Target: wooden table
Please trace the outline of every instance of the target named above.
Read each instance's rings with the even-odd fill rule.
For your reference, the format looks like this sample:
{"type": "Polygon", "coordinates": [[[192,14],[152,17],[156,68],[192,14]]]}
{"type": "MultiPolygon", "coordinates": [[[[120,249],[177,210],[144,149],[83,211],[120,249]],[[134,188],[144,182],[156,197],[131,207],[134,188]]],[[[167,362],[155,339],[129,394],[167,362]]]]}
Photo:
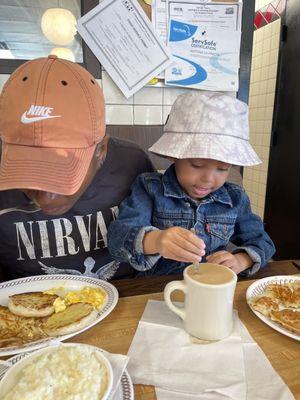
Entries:
{"type": "MultiPolygon", "coordinates": [[[[245,300],[245,296],[246,290],[253,280],[238,281],[235,295],[234,306],[238,311],[240,318],[247,328],[254,339],[262,349],[275,369],[285,382],[295,396],[296,400],[300,400],[300,347],[299,342],[291,338],[287,337],[272,329],[255,316],[248,306],[245,300]]],[[[150,299],[163,300],[163,293],[150,293],[121,297],[114,311],[106,318],[94,327],[71,339],[69,341],[73,342],[86,343],[94,345],[113,353],[127,354],[130,345],[138,324],[147,302],[150,299]]],[[[280,274],[287,275],[300,273],[297,262],[286,261],[282,262],[271,263],[265,271],[266,275],[276,275],[280,274]]],[[[135,385],[135,400],[151,400],[156,398],[153,386],[135,385]]],[[[161,291],[160,281],[165,283],[165,278],[157,279],[155,278],[141,278],[143,283],[148,291],[158,288],[161,291]],[[148,285],[145,283],[148,279],[148,285]]],[[[129,292],[131,295],[135,288],[139,290],[138,281],[140,280],[136,279],[132,281],[132,287],[129,292]]],[[[127,284],[122,288],[122,283],[116,281],[116,286],[120,288],[122,293],[129,288],[127,284]]],[[[175,293],[175,300],[182,300],[182,293],[175,293]]]]}
{"type": "MultiPolygon", "coordinates": [[[[162,291],[167,283],[174,280],[182,280],[183,278],[182,274],[176,274],[178,275],[173,275],[149,277],[125,279],[110,282],[118,289],[120,297],[140,295],[140,294],[157,293],[162,291]]],[[[277,275],[281,275],[300,274],[300,260],[289,260],[287,261],[279,261],[271,262],[252,277],[251,279],[259,279],[265,277],[277,275]]],[[[241,280],[250,280],[247,278],[242,278],[241,280]]]]}

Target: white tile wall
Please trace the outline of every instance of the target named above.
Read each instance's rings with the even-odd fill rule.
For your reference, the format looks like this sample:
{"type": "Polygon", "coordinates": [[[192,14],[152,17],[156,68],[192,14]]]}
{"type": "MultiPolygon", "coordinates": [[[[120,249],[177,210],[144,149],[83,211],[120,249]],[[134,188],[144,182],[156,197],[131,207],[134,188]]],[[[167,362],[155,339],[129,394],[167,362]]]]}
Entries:
{"type": "Polygon", "coordinates": [[[148,87],[144,87],[134,94],[134,105],[153,105],[160,106],[162,105],[163,97],[163,88],[148,87]]]}
{"type": "Polygon", "coordinates": [[[132,96],[128,99],[126,99],[126,98],[117,86],[112,80],[108,74],[104,71],[102,71],[102,87],[106,104],[110,105],[112,104],[125,105],[133,104],[133,96],[132,96]]]}
{"type": "MultiPolygon", "coordinates": [[[[243,184],[245,189],[249,195],[253,211],[263,218],[264,212],[267,177],[269,155],[274,102],[277,70],[279,44],[280,26],[280,18],[278,20],[255,31],[254,34],[250,90],[249,106],[250,138],[251,143],[261,159],[263,164],[252,167],[245,168],[243,184]]],[[[256,8],[261,8],[271,1],[256,1],[256,8]]]]}
{"type": "Polygon", "coordinates": [[[109,125],[132,125],[133,123],[133,106],[129,105],[114,105],[106,104],[106,123],[109,125]]]}
{"type": "Polygon", "coordinates": [[[164,124],[171,107],[178,95],[189,90],[173,87],[168,88],[158,87],[144,87],[127,100],[109,76],[106,71],[102,70],[102,87],[104,94],[107,109],[106,116],[106,123],[109,124],[123,125],[131,124],[142,125],[159,125],[164,124]]]}
{"type": "Polygon", "coordinates": [[[256,0],[255,5],[255,10],[258,10],[264,7],[265,6],[270,3],[270,0],[256,0]]]}
{"type": "Polygon", "coordinates": [[[10,75],[8,74],[0,74],[0,92],[1,92],[3,87],[5,83],[8,79],[10,75]]]}
{"type": "MultiPolygon", "coordinates": [[[[162,123],[162,106],[160,105],[156,106],[150,105],[136,105],[134,108],[134,125],[161,125],[162,123]]],[[[156,89],[151,89],[154,90],[156,89]]]]}

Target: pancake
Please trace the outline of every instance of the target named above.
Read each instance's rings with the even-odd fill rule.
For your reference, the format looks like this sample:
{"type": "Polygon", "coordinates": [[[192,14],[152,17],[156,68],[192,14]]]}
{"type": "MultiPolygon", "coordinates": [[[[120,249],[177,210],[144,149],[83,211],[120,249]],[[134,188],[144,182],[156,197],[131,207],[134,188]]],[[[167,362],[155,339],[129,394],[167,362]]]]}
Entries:
{"type": "Polygon", "coordinates": [[[268,317],[269,317],[270,313],[270,311],[275,310],[279,310],[279,301],[268,296],[264,295],[259,295],[261,296],[256,296],[250,299],[249,303],[252,307],[254,309],[258,311],[262,314],[268,317]]]}
{"type": "Polygon", "coordinates": [[[270,314],[271,319],[276,322],[283,326],[285,328],[298,334],[300,334],[300,311],[293,310],[287,309],[282,309],[284,310],[276,311],[271,311],[270,314]]]}
{"type": "Polygon", "coordinates": [[[92,322],[96,318],[97,314],[92,305],[87,303],[76,303],[69,306],[63,311],[56,313],[45,319],[42,328],[49,336],[56,336],[69,334],[82,329],[92,322]]]}
{"type": "Polygon", "coordinates": [[[45,317],[50,315],[54,313],[54,309],[53,304],[58,297],[57,295],[42,293],[44,292],[27,292],[9,296],[9,300],[8,307],[11,312],[17,315],[25,317],[45,317]]]}
{"type": "Polygon", "coordinates": [[[269,284],[265,290],[265,294],[280,302],[284,307],[288,307],[297,308],[300,306],[300,286],[299,282],[291,282],[286,284],[269,284]]]}

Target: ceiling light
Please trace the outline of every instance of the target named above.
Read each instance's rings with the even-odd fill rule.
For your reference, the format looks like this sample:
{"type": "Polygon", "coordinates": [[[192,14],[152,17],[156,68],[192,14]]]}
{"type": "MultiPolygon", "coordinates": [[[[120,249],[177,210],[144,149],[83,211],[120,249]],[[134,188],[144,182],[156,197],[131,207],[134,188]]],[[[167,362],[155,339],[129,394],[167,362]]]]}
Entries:
{"type": "Polygon", "coordinates": [[[60,8],[50,8],[45,11],[42,17],[41,22],[41,27],[44,34],[47,39],[51,42],[55,44],[63,46],[69,44],[73,40],[76,33],[76,19],[74,15],[69,10],[60,8]]]}
{"type": "Polygon", "coordinates": [[[75,62],[75,57],[73,52],[71,49],[62,47],[56,47],[51,50],[50,54],[55,55],[59,58],[60,58],[74,62],[75,62]]]}

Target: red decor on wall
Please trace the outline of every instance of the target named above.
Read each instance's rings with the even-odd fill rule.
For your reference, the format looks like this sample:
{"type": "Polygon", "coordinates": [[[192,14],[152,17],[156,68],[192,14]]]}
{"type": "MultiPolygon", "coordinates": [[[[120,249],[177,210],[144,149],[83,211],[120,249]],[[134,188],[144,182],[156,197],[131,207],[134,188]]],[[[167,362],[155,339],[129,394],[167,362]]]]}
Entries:
{"type": "Polygon", "coordinates": [[[280,18],[285,6],[285,0],[274,0],[267,5],[259,10],[255,13],[254,21],[254,25],[255,29],[258,29],[280,18]]]}

